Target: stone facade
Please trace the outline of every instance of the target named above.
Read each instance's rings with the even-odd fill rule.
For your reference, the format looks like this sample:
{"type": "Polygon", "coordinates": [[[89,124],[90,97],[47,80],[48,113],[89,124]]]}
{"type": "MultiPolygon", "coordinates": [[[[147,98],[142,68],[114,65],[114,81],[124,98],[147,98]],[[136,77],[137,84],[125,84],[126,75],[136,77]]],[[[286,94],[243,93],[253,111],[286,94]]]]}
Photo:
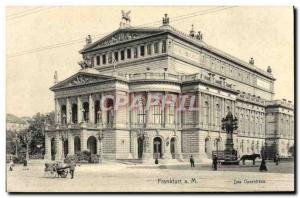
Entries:
{"type": "MultiPolygon", "coordinates": [[[[291,104],[287,113],[280,113],[282,108],[272,105],[274,93],[274,83],[275,79],[270,71],[266,72],[254,66],[254,60],[248,63],[238,59],[204,43],[201,38],[193,35],[187,35],[173,28],[167,22],[158,28],[136,28],[129,26],[123,27],[95,42],[89,42],[80,52],[86,62],[80,65],[87,65],[77,73],[63,81],[56,83],[51,89],[55,94],[56,125],[48,127],[45,138],[46,144],[46,159],[62,160],[67,154],[72,154],[84,150],[89,150],[94,154],[99,154],[105,159],[138,159],[151,160],[155,158],[172,159],[187,159],[192,153],[196,158],[203,159],[211,158],[212,151],[225,149],[226,132],[221,130],[221,120],[230,111],[239,119],[239,129],[233,133],[234,143],[239,155],[256,153],[260,153],[270,139],[275,140],[277,145],[293,146],[293,108],[291,104]],[[163,102],[169,95],[178,98],[186,97],[188,102],[193,97],[196,110],[192,111],[179,110],[179,103],[172,106],[157,105],[152,108],[132,109],[133,98],[138,95],[145,104],[150,99],[149,94],[158,94],[163,102]],[[115,106],[116,101],[121,97],[127,100],[126,104],[122,106],[115,106]],[[279,127],[282,137],[276,140],[278,131],[273,127],[279,127]],[[102,105],[110,108],[101,109],[102,105]]],[[[279,148],[280,155],[287,156],[287,151],[279,148]]]]}

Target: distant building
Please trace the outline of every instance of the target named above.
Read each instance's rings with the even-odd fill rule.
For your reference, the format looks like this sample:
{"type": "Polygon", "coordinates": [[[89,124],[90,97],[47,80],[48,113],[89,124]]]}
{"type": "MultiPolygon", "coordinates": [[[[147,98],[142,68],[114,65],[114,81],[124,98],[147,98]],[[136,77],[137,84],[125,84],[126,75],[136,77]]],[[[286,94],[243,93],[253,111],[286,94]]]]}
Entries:
{"type": "Polygon", "coordinates": [[[46,147],[46,159],[62,159],[68,154],[72,154],[84,150],[89,150],[94,154],[101,154],[104,158],[117,159],[135,159],[152,160],[156,158],[171,159],[188,158],[191,154],[200,160],[210,158],[213,150],[221,150],[225,148],[226,132],[221,130],[221,120],[230,111],[239,119],[239,128],[233,134],[235,148],[240,155],[246,154],[259,153],[269,141],[277,141],[279,155],[288,156],[286,149],[294,144],[293,133],[293,106],[290,102],[287,107],[280,105],[273,105],[274,87],[274,78],[270,67],[265,71],[255,66],[253,57],[248,63],[211,46],[204,42],[203,35],[197,35],[193,29],[189,35],[181,32],[169,25],[169,17],[165,15],[162,26],[158,28],[151,28],[131,27],[127,20],[115,31],[101,39],[93,42],[89,36],[86,46],[79,52],[83,55],[83,61],[79,63],[82,69],[72,76],[55,84],[51,89],[55,95],[56,125],[47,127],[45,139],[46,147]],[[180,105],[178,101],[173,105],[162,105],[167,98],[175,96],[176,99],[186,97],[188,101],[182,105],[188,107],[193,97],[196,111],[184,110],[179,110],[180,105]],[[153,94],[159,95],[158,103],[148,108],[146,104],[150,101],[153,94]],[[116,105],[118,96],[130,101],[120,108],[116,105]],[[131,109],[136,97],[140,98],[141,108],[131,109]],[[276,134],[285,134],[280,137],[276,134]]]}
{"type": "Polygon", "coordinates": [[[12,114],[7,114],[6,117],[6,130],[8,130],[18,132],[20,131],[28,128],[28,123],[26,119],[23,119],[16,116],[12,114]]]}

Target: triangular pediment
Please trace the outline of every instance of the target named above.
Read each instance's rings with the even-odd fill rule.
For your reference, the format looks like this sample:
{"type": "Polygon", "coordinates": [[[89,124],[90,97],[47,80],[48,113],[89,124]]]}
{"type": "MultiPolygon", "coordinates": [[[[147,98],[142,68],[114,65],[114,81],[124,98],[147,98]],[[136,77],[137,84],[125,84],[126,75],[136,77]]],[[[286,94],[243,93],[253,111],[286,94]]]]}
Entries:
{"type": "Polygon", "coordinates": [[[86,71],[79,71],[79,72],[64,80],[55,84],[55,85],[50,88],[50,90],[54,90],[67,88],[70,87],[86,85],[98,82],[101,82],[109,80],[114,79],[114,77],[105,75],[101,75],[97,70],[95,70],[88,68],[90,69],[86,69],[86,71]]]}
{"type": "Polygon", "coordinates": [[[153,29],[139,28],[141,29],[135,28],[126,28],[124,29],[119,29],[106,36],[99,40],[95,42],[90,44],[80,51],[82,53],[92,50],[95,50],[104,47],[112,45],[119,43],[125,42],[131,40],[133,40],[149,36],[159,33],[163,32],[163,30],[161,29],[153,29]]]}

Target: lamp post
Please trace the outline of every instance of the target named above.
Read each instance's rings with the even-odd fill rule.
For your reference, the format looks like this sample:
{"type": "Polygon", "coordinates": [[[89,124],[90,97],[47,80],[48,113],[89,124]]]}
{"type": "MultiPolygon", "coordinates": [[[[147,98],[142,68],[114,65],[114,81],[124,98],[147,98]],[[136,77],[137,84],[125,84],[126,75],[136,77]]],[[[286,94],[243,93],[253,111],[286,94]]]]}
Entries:
{"type": "Polygon", "coordinates": [[[232,115],[233,114],[229,111],[226,117],[222,119],[222,129],[226,131],[227,132],[227,136],[226,141],[224,153],[225,159],[224,165],[234,164],[238,164],[237,157],[237,153],[234,149],[233,138],[233,131],[237,129],[238,127],[238,119],[232,115]]]}
{"type": "Polygon", "coordinates": [[[100,130],[98,134],[98,139],[100,144],[99,149],[99,156],[100,154],[99,159],[99,163],[102,163],[102,140],[104,139],[104,135],[102,131],[100,130]]]}
{"type": "Polygon", "coordinates": [[[19,138],[17,133],[15,129],[15,137],[16,147],[15,154],[17,158],[18,156],[18,138],[19,138]]]}

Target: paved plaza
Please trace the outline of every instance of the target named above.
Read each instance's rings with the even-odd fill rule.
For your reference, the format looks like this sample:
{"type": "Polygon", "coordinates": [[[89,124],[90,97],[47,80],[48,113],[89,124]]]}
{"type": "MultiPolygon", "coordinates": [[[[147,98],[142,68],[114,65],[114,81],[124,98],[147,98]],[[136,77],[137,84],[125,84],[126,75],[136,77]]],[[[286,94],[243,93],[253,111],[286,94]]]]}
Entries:
{"type": "Polygon", "coordinates": [[[236,191],[293,191],[294,185],[293,162],[283,162],[276,166],[272,162],[267,163],[269,171],[264,173],[259,172],[259,162],[255,167],[249,163],[244,166],[226,167],[222,167],[217,171],[212,171],[209,164],[204,165],[196,164],[195,168],[190,168],[188,164],[173,165],[162,165],[158,166],[152,165],[132,165],[109,162],[101,165],[97,164],[88,164],[77,166],[74,179],[70,179],[70,175],[66,178],[55,178],[44,175],[44,166],[42,161],[38,162],[31,162],[27,171],[21,166],[16,165],[13,171],[7,171],[7,191],[12,192],[89,192],[93,191],[102,192],[110,192],[114,191],[123,192],[134,192],[138,191],[145,192],[173,192],[178,191],[182,192],[191,191],[199,192],[236,191]]]}

